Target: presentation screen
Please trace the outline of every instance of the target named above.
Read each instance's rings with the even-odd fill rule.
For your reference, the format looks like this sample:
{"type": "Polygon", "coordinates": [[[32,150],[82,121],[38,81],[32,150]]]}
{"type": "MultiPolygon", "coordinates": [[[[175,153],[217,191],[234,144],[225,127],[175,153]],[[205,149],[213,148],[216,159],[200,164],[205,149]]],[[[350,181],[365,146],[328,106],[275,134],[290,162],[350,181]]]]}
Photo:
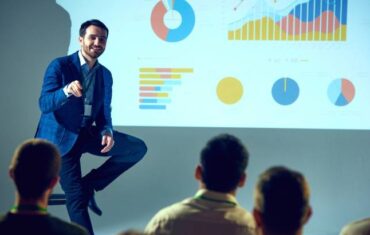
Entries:
{"type": "Polygon", "coordinates": [[[56,0],[70,15],[72,24],[69,54],[79,50],[78,33],[81,23],[89,19],[97,18],[104,22],[110,30],[105,52],[98,61],[112,71],[114,83],[113,87],[112,116],[114,125],[135,126],[217,127],[260,128],[366,129],[370,129],[370,1],[326,0],[143,0],[133,1],[111,0],[56,0]]]}

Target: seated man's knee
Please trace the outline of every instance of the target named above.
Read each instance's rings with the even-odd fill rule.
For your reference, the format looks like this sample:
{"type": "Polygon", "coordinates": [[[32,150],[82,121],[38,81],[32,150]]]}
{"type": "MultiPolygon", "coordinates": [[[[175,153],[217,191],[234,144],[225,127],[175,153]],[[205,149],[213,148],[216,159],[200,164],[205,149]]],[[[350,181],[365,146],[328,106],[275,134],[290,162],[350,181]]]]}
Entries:
{"type": "Polygon", "coordinates": [[[142,157],[141,157],[142,159],[147,152],[147,146],[144,141],[140,140],[141,146],[140,144],[141,147],[140,148],[142,157]]]}

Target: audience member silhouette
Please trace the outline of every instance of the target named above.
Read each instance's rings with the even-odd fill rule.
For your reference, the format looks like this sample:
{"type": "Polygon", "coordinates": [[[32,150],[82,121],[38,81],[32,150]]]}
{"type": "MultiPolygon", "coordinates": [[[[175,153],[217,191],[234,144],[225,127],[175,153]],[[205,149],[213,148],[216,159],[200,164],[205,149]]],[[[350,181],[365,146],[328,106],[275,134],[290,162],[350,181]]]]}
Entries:
{"type": "Polygon", "coordinates": [[[254,234],[255,226],[252,215],[240,206],[237,201],[235,196],[238,187],[242,187],[245,183],[246,179],[246,168],[248,164],[249,156],[247,150],[243,145],[238,138],[228,134],[223,134],[213,138],[209,141],[201,152],[200,161],[199,165],[195,168],[195,177],[200,183],[200,189],[194,196],[174,204],[159,211],[150,221],[145,230],[146,234],[151,234],[162,235],[166,234],[177,235],[192,235],[196,234],[207,235],[233,235],[254,234]]]}
{"type": "Polygon", "coordinates": [[[119,233],[118,235],[144,235],[146,234],[141,231],[133,229],[128,229],[130,230],[126,230],[119,233]]]}
{"type": "Polygon", "coordinates": [[[299,235],[303,234],[303,226],[309,219],[312,213],[312,210],[309,203],[309,187],[307,182],[303,175],[300,173],[284,167],[271,167],[260,175],[255,188],[254,199],[254,204],[253,215],[255,219],[257,228],[257,233],[260,235],[299,235]]]}
{"type": "Polygon", "coordinates": [[[352,222],[343,227],[340,233],[340,235],[370,235],[370,218],[366,218],[364,219],[352,222]]]}
{"type": "Polygon", "coordinates": [[[88,231],[78,225],[69,223],[48,214],[47,209],[48,198],[59,179],[59,174],[61,162],[60,154],[54,145],[46,141],[37,139],[31,139],[20,145],[16,150],[12,159],[9,170],[9,174],[16,186],[15,203],[13,208],[4,216],[0,217],[0,234],[7,235],[7,234],[16,235],[20,234],[57,235],[88,235],[88,231]]]}

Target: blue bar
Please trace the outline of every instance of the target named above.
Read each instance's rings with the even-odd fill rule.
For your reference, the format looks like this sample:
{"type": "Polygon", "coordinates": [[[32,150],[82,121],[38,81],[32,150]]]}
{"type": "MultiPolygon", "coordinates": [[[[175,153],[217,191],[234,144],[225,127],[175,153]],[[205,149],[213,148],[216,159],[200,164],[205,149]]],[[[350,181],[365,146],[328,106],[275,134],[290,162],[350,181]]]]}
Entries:
{"type": "Polygon", "coordinates": [[[140,105],[139,108],[141,109],[145,109],[145,110],[149,109],[160,110],[165,110],[166,108],[166,106],[164,105],[140,105]]]}
{"type": "Polygon", "coordinates": [[[177,80],[167,80],[163,82],[165,83],[163,84],[168,85],[181,85],[181,81],[177,80]]]}
{"type": "Polygon", "coordinates": [[[157,91],[172,91],[172,87],[167,87],[163,86],[165,87],[156,86],[155,89],[157,91]]]}
{"type": "Polygon", "coordinates": [[[167,104],[171,103],[171,100],[169,99],[140,99],[140,103],[156,103],[167,104]]]}

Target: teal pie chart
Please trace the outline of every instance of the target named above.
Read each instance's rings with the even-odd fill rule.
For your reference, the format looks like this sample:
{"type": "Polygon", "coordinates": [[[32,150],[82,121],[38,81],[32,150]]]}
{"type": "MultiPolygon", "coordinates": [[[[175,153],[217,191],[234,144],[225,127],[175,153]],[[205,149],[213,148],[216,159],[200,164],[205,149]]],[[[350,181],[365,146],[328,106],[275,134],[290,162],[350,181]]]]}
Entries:
{"type": "Polygon", "coordinates": [[[193,10],[191,6],[187,1],[183,0],[164,0],[158,2],[154,7],[152,11],[151,18],[151,25],[154,32],[159,38],[165,41],[170,42],[177,42],[182,40],[189,36],[193,29],[195,24],[195,15],[193,10]],[[178,24],[174,24],[170,21],[178,21],[178,24]],[[172,24],[172,26],[169,25],[172,24]]]}
{"type": "Polygon", "coordinates": [[[294,103],[297,99],[299,96],[299,87],[296,81],[290,78],[280,78],[273,84],[272,91],[272,95],[274,99],[278,104],[283,105],[290,105],[294,103]]]}

